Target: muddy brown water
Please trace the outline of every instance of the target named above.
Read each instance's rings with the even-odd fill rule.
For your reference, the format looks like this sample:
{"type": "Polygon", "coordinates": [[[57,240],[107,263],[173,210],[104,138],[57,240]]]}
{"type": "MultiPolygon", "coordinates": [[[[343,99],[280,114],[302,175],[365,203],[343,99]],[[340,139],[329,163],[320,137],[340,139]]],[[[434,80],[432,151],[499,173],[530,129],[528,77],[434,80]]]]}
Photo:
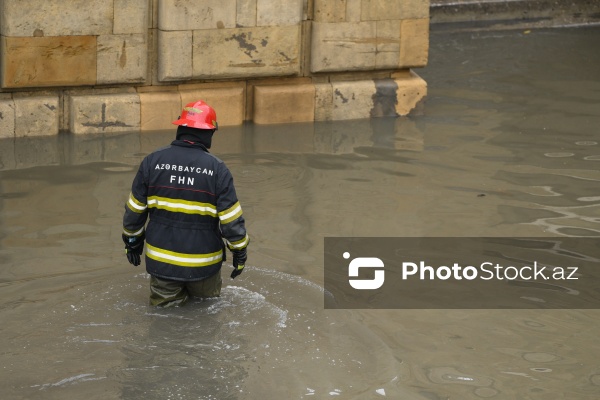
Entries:
{"type": "Polygon", "coordinates": [[[2,399],[266,399],[336,398],[357,399],[600,399],[600,312],[591,310],[323,310],[323,239],[328,236],[418,236],[472,237],[599,236],[600,227],[600,28],[577,28],[530,31],[431,33],[430,66],[419,72],[430,84],[427,100],[408,118],[289,125],[224,128],[216,135],[213,151],[231,167],[252,239],[247,271],[233,282],[225,274],[223,295],[219,300],[196,301],[178,309],[158,310],[147,306],[148,278],[142,267],[135,268],[126,263],[121,242],[121,217],[132,179],[142,156],[172,140],[173,132],[110,134],[80,137],[34,138],[0,141],[0,337],[0,390],[2,399]]]}

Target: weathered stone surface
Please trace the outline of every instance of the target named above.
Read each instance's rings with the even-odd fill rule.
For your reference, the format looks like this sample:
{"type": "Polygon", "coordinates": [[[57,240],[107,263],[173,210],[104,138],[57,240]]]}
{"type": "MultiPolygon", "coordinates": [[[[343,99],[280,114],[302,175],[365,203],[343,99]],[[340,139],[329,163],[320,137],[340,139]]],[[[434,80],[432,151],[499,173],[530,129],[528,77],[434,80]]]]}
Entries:
{"type": "Polygon", "coordinates": [[[26,94],[22,96],[20,95],[14,97],[15,115],[15,137],[56,135],[59,131],[59,96],[38,96],[30,97],[26,94]]]}
{"type": "Polygon", "coordinates": [[[397,99],[396,112],[402,116],[408,115],[411,110],[414,109],[418,102],[424,98],[427,94],[427,83],[415,73],[411,71],[410,77],[404,77],[394,79],[398,88],[397,91],[397,99]]]}
{"type": "Polygon", "coordinates": [[[212,29],[234,28],[236,25],[236,0],[220,0],[217,5],[213,0],[161,0],[158,4],[158,9],[159,29],[166,31],[212,29]]]}
{"type": "Polygon", "coordinates": [[[361,21],[394,20],[428,18],[429,14],[429,1],[417,0],[362,0],[362,4],[361,21]]]}
{"type": "Polygon", "coordinates": [[[203,100],[215,110],[219,126],[225,126],[240,125],[244,122],[245,98],[245,83],[224,83],[222,84],[189,85],[180,87],[181,99],[181,106],[180,110],[187,104],[199,100],[203,100]]]}
{"type": "Polygon", "coordinates": [[[257,124],[289,123],[314,121],[315,115],[315,86],[311,84],[306,84],[302,85],[288,85],[254,86],[254,112],[253,121],[257,124]]]}
{"type": "Polygon", "coordinates": [[[97,46],[98,50],[97,57],[97,84],[145,82],[147,73],[147,45],[145,35],[139,34],[131,35],[107,35],[99,36],[97,46]]]}
{"type": "Polygon", "coordinates": [[[401,31],[400,36],[401,40],[400,49],[400,61],[399,66],[404,67],[423,67],[427,65],[428,61],[429,39],[429,19],[410,19],[401,21],[401,31]]]}
{"type": "Polygon", "coordinates": [[[400,62],[400,45],[401,21],[395,20],[385,20],[376,22],[377,30],[377,39],[375,61],[375,69],[392,69],[397,68],[400,62]]]}
{"type": "Polygon", "coordinates": [[[2,0],[0,4],[0,30],[2,35],[17,37],[92,35],[111,34],[113,30],[113,1],[97,0],[29,0],[25,2],[21,0],[2,0]]]}
{"type": "Polygon", "coordinates": [[[376,22],[326,23],[313,22],[311,53],[311,72],[349,71],[373,69],[376,65],[376,52],[377,48],[376,29],[376,22]]]}
{"type": "Polygon", "coordinates": [[[332,83],[333,95],[333,100],[332,119],[337,120],[358,119],[369,118],[373,107],[373,96],[376,92],[375,83],[371,80],[363,81],[339,82],[332,83]]]}
{"type": "Polygon", "coordinates": [[[70,128],[73,133],[78,134],[110,132],[118,132],[140,130],[140,100],[138,94],[107,94],[105,95],[72,95],[69,97],[70,115],[70,128]]]}
{"type": "Polygon", "coordinates": [[[300,65],[299,55],[300,51],[300,25],[294,26],[243,28],[194,31],[193,77],[198,78],[254,77],[291,75],[299,73],[300,65]]]}
{"type": "Polygon", "coordinates": [[[315,121],[328,121],[332,120],[333,100],[333,88],[331,83],[327,82],[325,83],[321,83],[315,84],[315,121]]]}
{"type": "Polygon", "coordinates": [[[257,16],[257,0],[238,0],[237,4],[236,27],[252,27],[256,26],[257,16]]]}
{"type": "Polygon", "coordinates": [[[146,0],[114,0],[113,34],[145,34],[148,27],[149,15],[151,11],[152,3],[146,0]]]}
{"type": "Polygon", "coordinates": [[[176,129],[172,122],[177,119],[181,110],[181,98],[180,93],[176,91],[172,92],[145,92],[139,93],[141,116],[140,129],[143,131],[176,129]]]}
{"type": "Polygon", "coordinates": [[[0,139],[7,138],[15,138],[15,107],[13,99],[0,99],[0,139]]]}
{"type": "Polygon", "coordinates": [[[357,22],[361,20],[362,7],[362,0],[347,0],[346,15],[346,22],[357,22]]]}
{"type": "Polygon", "coordinates": [[[2,45],[1,65],[2,75],[2,87],[9,88],[49,86],[67,86],[88,85],[96,83],[96,36],[65,36],[63,37],[37,37],[33,38],[15,37],[1,37],[2,45]]]}
{"type": "Polygon", "coordinates": [[[182,80],[191,78],[193,74],[192,61],[193,48],[192,45],[192,31],[179,31],[167,32],[158,30],[158,78],[160,82],[182,80]]]}
{"type": "Polygon", "coordinates": [[[303,13],[303,0],[257,0],[257,26],[275,26],[298,25],[302,21],[303,13]]]}
{"type": "Polygon", "coordinates": [[[348,0],[314,0],[314,21],[319,22],[346,22],[346,13],[348,0]]]}

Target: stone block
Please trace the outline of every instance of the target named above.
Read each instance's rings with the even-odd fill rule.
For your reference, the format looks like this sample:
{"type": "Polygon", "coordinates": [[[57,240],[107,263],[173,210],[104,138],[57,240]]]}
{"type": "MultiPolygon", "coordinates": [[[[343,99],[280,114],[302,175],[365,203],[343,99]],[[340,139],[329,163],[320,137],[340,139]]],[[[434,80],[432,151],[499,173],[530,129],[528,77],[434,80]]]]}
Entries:
{"type": "Polygon", "coordinates": [[[346,22],[346,16],[347,6],[348,0],[314,0],[314,21],[319,22],[326,22],[330,23],[339,22],[346,22]]]}
{"type": "Polygon", "coordinates": [[[16,37],[64,36],[93,35],[111,34],[113,30],[113,1],[97,0],[29,0],[25,2],[21,0],[2,0],[0,4],[0,30],[2,35],[16,37]]]}
{"type": "Polygon", "coordinates": [[[333,100],[333,91],[332,84],[328,82],[321,83],[315,84],[315,121],[328,121],[332,120],[333,100]]]}
{"type": "Polygon", "coordinates": [[[400,62],[400,45],[401,21],[395,20],[376,21],[377,31],[377,39],[375,61],[375,69],[392,69],[397,68],[400,62]]]}
{"type": "Polygon", "coordinates": [[[51,86],[69,86],[90,85],[96,83],[96,36],[65,36],[63,37],[1,37],[2,45],[1,65],[2,75],[2,87],[11,88],[51,86]]]}
{"type": "Polygon", "coordinates": [[[245,84],[241,83],[232,83],[230,84],[216,84],[196,85],[186,88],[183,85],[180,90],[181,96],[181,104],[180,111],[187,104],[199,100],[203,100],[215,110],[219,126],[226,126],[241,125],[245,118],[245,84]]]}
{"type": "MultiPolygon", "coordinates": [[[[177,31],[169,32],[158,30],[158,78],[160,82],[182,80],[191,78],[193,74],[192,59],[193,52],[192,39],[192,31],[177,31]]],[[[219,55],[219,52],[214,53],[219,55]]]]}
{"type": "Polygon", "coordinates": [[[225,78],[277,76],[298,74],[300,69],[300,25],[295,26],[267,27],[206,30],[194,31],[193,72],[193,78],[208,78],[212,79],[225,78]]]}
{"type": "Polygon", "coordinates": [[[98,36],[97,41],[97,84],[125,83],[137,83],[146,81],[147,71],[147,49],[146,36],[142,34],[132,34],[130,35],[106,35],[98,36]]]}
{"type": "Polygon", "coordinates": [[[428,18],[429,14],[429,1],[417,0],[362,0],[361,7],[361,21],[396,20],[428,18]]]}
{"type": "Polygon", "coordinates": [[[370,112],[370,118],[381,117],[393,117],[398,116],[397,108],[399,103],[399,96],[405,93],[399,93],[397,82],[392,79],[388,78],[386,79],[377,79],[373,80],[375,87],[375,92],[372,96],[373,106],[370,112]]]}
{"type": "Polygon", "coordinates": [[[332,120],[366,119],[370,118],[374,103],[372,98],[376,92],[375,84],[373,80],[362,80],[364,81],[336,82],[332,83],[333,96],[332,101],[333,105],[332,112],[332,120]]]}
{"type": "Polygon", "coordinates": [[[346,9],[346,22],[356,22],[361,21],[362,5],[362,0],[346,0],[347,4],[346,9]]]}
{"type": "Polygon", "coordinates": [[[252,27],[256,26],[257,18],[257,0],[237,0],[236,27],[252,27]]]}
{"type": "Polygon", "coordinates": [[[216,6],[214,0],[161,0],[158,4],[158,15],[159,29],[166,31],[235,28],[236,24],[236,0],[220,0],[216,6]]]}
{"type": "Polygon", "coordinates": [[[126,34],[146,34],[146,30],[148,29],[149,15],[151,12],[152,2],[147,0],[114,0],[113,34],[119,35],[126,34]]]}
{"type": "Polygon", "coordinates": [[[13,99],[0,99],[0,139],[11,138],[15,138],[15,107],[13,99]]]}
{"type": "Polygon", "coordinates": [[[140,103],[139,94],[133,94],[77,95],[69,95],[70,122],[70,129],[73,133],[78,134],[98,133],[107,132],[122,132],[140,130],[140,103]]]}
{"type": "Polygon", "coordinates": [[[405,77],[395,78],[394,80],[398,88],[397,91],[397,100],[396,111],[398,115],[404,116],[409,114],[412,109],[414,109],[418,102],[422,100],[427,94],[427,83],[415,73],[411,71],[410,77],[405,77]]]}
{"type": "Polygon", "coordinates": [[[427,65],[428,61],[429,39],[429,19],[411,19],[401,21],[400,42],[400,57],[399,67],[423,67],[427,65]]]}
{"type": "Polygon", "coordinates": [[[311,84],[306,84],[302,85],[288,85],[254,86],[254,112],[253,119],[254,123],[259,124],[291,123],[302,122],[312,122],[315,118],[315,86],[311,84]]]}
{"type": "Polygon", "coordinates": [[[181,97],[179,92],[166,92],[145,92],[139,93],[141,116],[140,129],[143,131],[150,131],[176,129],[172,122],[177,119],[181,111],[181,97]]]}
{"type": "Polygon", "coordinates": [[[311,72],[345,71],[366,70],[373,69],[376,64],[377,41],[376,36],[376,22],[326,23],[320,23],[314,22],[313,26],[311,50],[311,72]]]}
{"type": "Polygon", "coordinates": [[[59,131],[59,96],[31,96],[23,93],[23,95],[15,96],[14,100],[15,112],[15,137],[39,136],[56,135],[59,131]]]}
{"type": "Polygon", "coordinates": [[[277,26],[298,25],[302,21],[303,15],[303,0],[257,0],[257,26],[277,26]]]}

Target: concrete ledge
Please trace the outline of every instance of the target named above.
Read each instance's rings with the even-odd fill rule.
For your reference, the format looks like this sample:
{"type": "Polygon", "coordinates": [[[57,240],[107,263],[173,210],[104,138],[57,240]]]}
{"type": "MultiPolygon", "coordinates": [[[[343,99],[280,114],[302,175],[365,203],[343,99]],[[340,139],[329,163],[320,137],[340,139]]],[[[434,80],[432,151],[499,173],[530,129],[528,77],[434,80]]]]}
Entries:
{"type": "Polygon", "coordinates": [[[140,99],[138,93],[134,94],[116,94],[94,95],[71,95],[69,99],[70,111],[70,128],[73,133],[78,134],[131,131],[140,129],[140,99]]]}
{"type": "Polygon", "coordinates": [[[18,137],[55,135],[59,133],[59,97],[51,95],[45,96],[32,96],[28,94],[20,94],[14,96],[15,116],[15,136],[18,137]]]}
{"type": "Polygon", "coordinates": [[[140,110],[141,114],[140,119],[140,128],[142,131],[157,130],[163,130],[174,129],[172,122],[177,119],[181,110],[181,96],[178,91],[164,92],[145,92],[139,93],[140,103],[140,110]]]}
{"type": "Polygon", "coordinates": [[[379,117],[404,116],[408,114],[427,93],[427,85],[425,81],[413,72],[406,71],[393,74],[391,79],[383,79],[352,81],[339,81],[317,85],[315,121],[335,120],[366,119],[379,117]]]}
{"type": "Polygon", "coordinates": [[[245,101],[245,94],[246,86],[245,82],[231,82],[229,83],[215,83],[191,85],[184,85],[180,86],[181,101],[180,110],[188,103],[199,100],[204,100],[216,111],[218,124],[221,126],[241,125],[244,121],[245,101]]]}
{"type": "Polygon", "coordinates": [[[427,94],[427,84],[428,83],[411,70],[408,74],[402,73],[392,74],[392,77],[397,88],[396,95],[396,113],[401,116],[407,116],[427,94]]]}
{"type": "Polygon", "coordinates": [[[15,107],[14,102],[11,98],[7,99],[0,99],[0,139],[11,138],[15,138],[15,107]]]}
{"type": "Polygon", "coordinates": [[[254,86],[254,110],[253,121],[258,124],[290,123],[301,122],[310,122],[314,121],[315,113],[315,86],[311,84],[289,86],[289,85],[258,86],[254,86]]]}

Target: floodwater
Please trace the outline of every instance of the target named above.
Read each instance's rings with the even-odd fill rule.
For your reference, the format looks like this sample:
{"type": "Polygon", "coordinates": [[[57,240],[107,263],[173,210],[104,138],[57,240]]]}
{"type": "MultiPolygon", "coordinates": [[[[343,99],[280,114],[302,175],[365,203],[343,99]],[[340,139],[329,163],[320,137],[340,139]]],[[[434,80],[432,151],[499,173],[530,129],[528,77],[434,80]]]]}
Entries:
{"type": "Polygon", "coordinates": [[[490,32],[431,32],[430,66],[417,72],[427,80],[430,94],[409,118],[272,126],[248,126],[223,129],[216,135],[213,149],[232,169],[251,239],[248,268],[237,280],[230,280],[225,266],[223,296],[219,299],[193,302],[179,309],[157,309],[147,306],[148,278],[142,266],[135,268],[127,264],[121,242],[121,216],[134,174],[143,156],[173,139],[173,132],[110,134],[94,136],[20,139],[0,142],[0,350],[0,390],[2,399],[382,399],[600,399],[600,312],[596,310],[324,310],[323,243],[327,236],[405,236],[472,237],[599,236],[600,223],[600,28],[568,29],[490,32]]]}

